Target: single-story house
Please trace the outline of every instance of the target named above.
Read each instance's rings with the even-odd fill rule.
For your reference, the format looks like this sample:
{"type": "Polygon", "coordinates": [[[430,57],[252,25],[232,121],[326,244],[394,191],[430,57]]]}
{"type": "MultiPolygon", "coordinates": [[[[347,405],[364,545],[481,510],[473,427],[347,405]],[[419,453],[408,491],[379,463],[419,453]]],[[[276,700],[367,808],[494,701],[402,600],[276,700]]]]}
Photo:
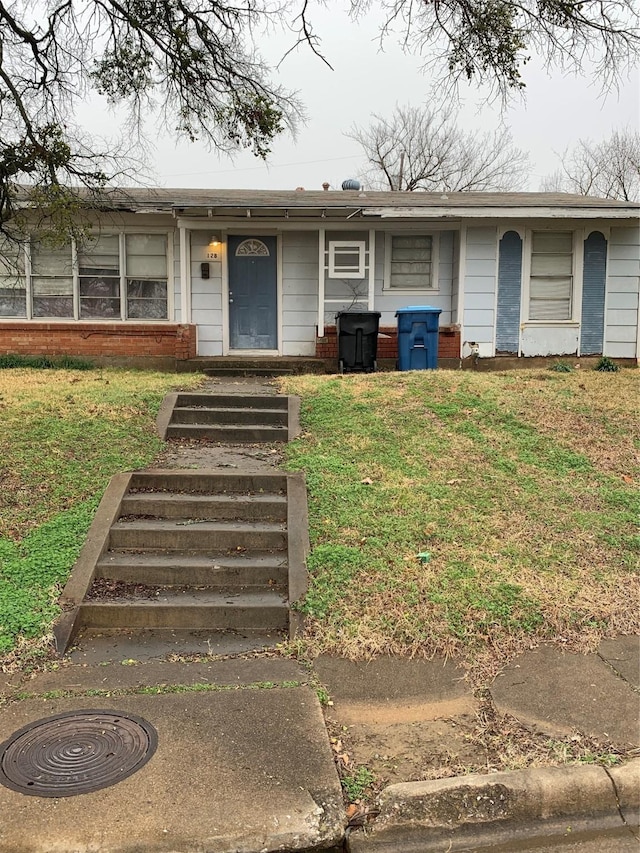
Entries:
{"type": "Polygon", "coordinates": [[[440,352],[444,357],[577,356],[596,354],[635,360],[639,358],[640,204],[556,193],[399,193],[356,190],[270,191],[165,189],[108,190],[100,207],[85,210],[86,239],[52,250],[33,239],[18,250],[4,246],[0,268],[0,353],[189,359],[216,356],[335,356],[335,313],[350,308],[381,311],[382,356],[394,357],[395,310],[416,304],[440,308],[440,352]]]}

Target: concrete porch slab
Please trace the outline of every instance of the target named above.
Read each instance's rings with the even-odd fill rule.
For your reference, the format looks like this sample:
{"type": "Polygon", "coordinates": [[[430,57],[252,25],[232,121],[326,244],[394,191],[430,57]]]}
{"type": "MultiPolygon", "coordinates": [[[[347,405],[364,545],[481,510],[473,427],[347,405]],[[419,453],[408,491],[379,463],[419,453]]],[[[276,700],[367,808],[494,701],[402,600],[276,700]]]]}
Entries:
{"type": "Polygon", "coordinates": [[[133,714],[151,723],[159,733],[156,755],[137,772],[112,787],[72,797],[52,799],[28,796],[0,786],[0,852],[5,853],[181,853],[267,853],[278,850],[327,850],[341,842],[344,826],[342,797],[317,697],[308,687],[106,698],[88,697],[57,700],[27,700],[7,706],[0,713],[0,742],[25,725],[55,714],[92,708],[133,714]]]}

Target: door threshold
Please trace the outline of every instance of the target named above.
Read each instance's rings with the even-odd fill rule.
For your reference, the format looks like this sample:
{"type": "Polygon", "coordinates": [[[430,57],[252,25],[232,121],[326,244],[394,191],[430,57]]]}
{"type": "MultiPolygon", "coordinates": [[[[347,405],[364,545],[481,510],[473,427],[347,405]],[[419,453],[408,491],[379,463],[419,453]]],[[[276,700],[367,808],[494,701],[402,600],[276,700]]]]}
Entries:
{"type": "Polygon", "coordinates": [[[236,349],[234,350],[229,350],[226,357],[279,357],[280,355],[278,350],[241,349],[236,349]]]}

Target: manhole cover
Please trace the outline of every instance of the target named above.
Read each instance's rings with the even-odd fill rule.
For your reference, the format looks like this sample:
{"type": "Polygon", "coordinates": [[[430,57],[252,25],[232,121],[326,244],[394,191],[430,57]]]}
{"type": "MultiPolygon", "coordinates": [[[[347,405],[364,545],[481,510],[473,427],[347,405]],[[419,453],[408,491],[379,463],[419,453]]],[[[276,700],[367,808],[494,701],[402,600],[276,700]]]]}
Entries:
{"type": "Polygon", "coordinates": [[[154,754],[157,744],[157,732],[147,721],[133,715],[101,710],[87,710],[79,712],[68,712],[40,720],[22,728],[0,745],[0,782],[7,787],[24,794],[43,797],[68,797],[101,789],[117,783],[139,770],[154,754]]]}

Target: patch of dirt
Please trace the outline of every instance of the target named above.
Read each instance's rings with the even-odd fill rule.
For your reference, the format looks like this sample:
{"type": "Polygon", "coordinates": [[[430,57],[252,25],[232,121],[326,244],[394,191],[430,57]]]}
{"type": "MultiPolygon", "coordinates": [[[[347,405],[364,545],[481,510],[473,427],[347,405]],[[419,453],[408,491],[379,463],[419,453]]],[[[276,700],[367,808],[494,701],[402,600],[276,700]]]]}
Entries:
{"type": "Polygon", "coordinates": [[[473,715],[475,707],[472,699],[468,695],[449,700],[428,702],[414,701],[404,701],[400,703],[386,703],[358,702],[340,703],[336,710],[343,725],[359,725],[384,726],[390,724],[412,724],[439,720],[444,718],[469,714],[473,715]]]}
{"type": "Polygon", "coordinates": [[[488,773],[537,766],[556,766],[565,764],[590,763],[612,766],[637,755],[638,750],[624,750],[614,743],[602,741],[577,733],[561,738],[552,738],[508,714],[498,714],[487,692],[479,690],[471,713],[447,713],[448,702],[420,706],[426,715],[420,720],[415,712],[409,719],[403,705],[369,703],[367,712],[359,721],[350,716],[354,706],[343,712],[339,706],[325,708],[326,723],[338,771],[343,778],[353,775],[359,767],[366,767],[376,779],[360,802],[364,802],[388,784],[445,778],[475,773],[488,773]],[[439,704],[441,713],[430,719],[439,704]]]}
{"type": "Polygon", "coordinates": [[[453,775],[463,772],[462,768],[486,765],[487,751],[472,740],[476,720],[474,715],[466,714],[454,718],[410,722],[360,723],[346,726],[329,716],[327,723],[338,767],[342,774],[352,773],[354,768],[364,765],[374,774],[377,788],[401,782],[416,781],[453,775]]]}

